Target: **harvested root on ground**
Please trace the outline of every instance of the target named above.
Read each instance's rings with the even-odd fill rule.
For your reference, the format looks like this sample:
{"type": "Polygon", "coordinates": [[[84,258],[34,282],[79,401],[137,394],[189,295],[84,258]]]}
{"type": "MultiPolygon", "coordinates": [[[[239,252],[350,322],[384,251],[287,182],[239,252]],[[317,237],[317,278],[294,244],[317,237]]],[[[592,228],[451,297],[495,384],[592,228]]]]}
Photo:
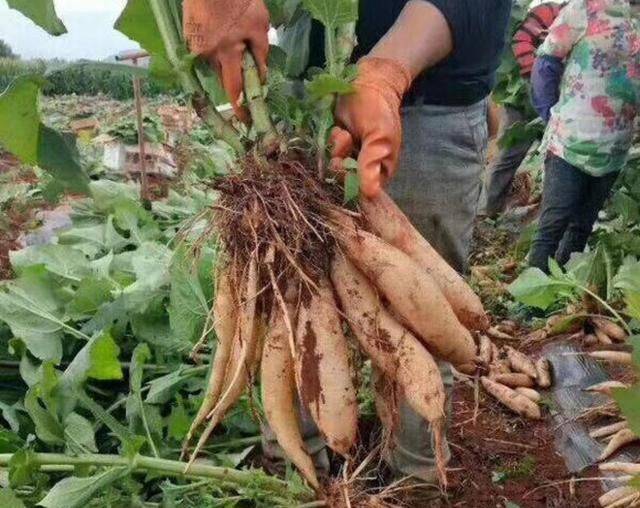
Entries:
{"type": "Polygon", "coordinates": [[[507,333],[503,332],[496,327],[490,327],[486,332],[491,338],[501,340],[509,341],[513,341],[514,337],[511,335],[507,333]]]}
{"type": "Polygon", "coordinates": [[[515,335],[515,334],[517,330],[517,326],[515,322],[508,320],[502,320],[497,326],[496,324],[496,329],[497,329],[502,332],[508,334],[512,336],[515,335]]]}
{"type": "Polygon", "coordinates": [[[489,367],[489,377],[493,378],[498,375],[505,374],[509,374],[513,372],[511,372],[509,362],[506,360],[494,360],[489,367]]]}
{"type": "Polygon", "coordinates": [[[292,354],[289,343],[289,331],[282,308],[276,307],[272,311],[272,315],[262,353],[261,370],[261,390],[265,416],[279,444],[287,455],[300,471],[312,487],[319,488],[319,484],[313,462],[306,450],[300,430],[297,412],[295,377],[292,354]]]}
{"type": "Polygon", "coordinates": [[[303,298],[299,309],[296,339],[296,376],[299,392],[302,400],[331,449],[347,457],[356,442],[358,411],[355,389],[352,382],[354,375],[350,366],[348,347],[332,289],[328,280],[324,279],[320,282],[318,293],[303,298]]]}
{"type": "Polygon", "coordinates": [[[540,409],[538,405],[525,396],[506,386],[492,380],[487,377],[482,377],[481,382],[486,391],[508,408],[520,415],[532,419],[541,419],[541,414],[540,409]]]}
{"type": "Polygon", "coordinates": [[[503,384],[512,388],[521,387],[531,388],[536,385],[533,380],[530,376],[522,373],[506,373],[504,374],[496,374],[490,377],[491,379],[498,383],[503,384]]]}
{"type": "Polygon", "coordinates": [[[425,344],[432,353],[439,358],[450,362],[455,366],[475,363],[476,346],[468,330],[461,325],[451,307],[432,277],[403,252],[364,230],[357,229],[349,218],[343,215],[337,219],[339,226],[336,234],[347,255],[354,265],[366,275],[387,299],[390,307],[401,319],[425,344]]]}
{"type": "Polygon", "coordinates": [[[603,345],[609,345],[613,344],[613,342],[611,338],[601,329],[596,327],[594,330],[594,333],[599,343],[603,345]]]}
{"type": "Polygon", "coordinates": [[[530,388],[522,387],[518,387],[514,389],[518,393],[525,396],[534,402],[539,402],[541,399],[541,395],[535,390],[530,388]]]}
{"type": "Polygon", "coordinates": [[[512,347],[506,345],[507,356],[513,371],[522,373],[534,379],[537,379],[538,375],[535,365],[526,355],[516,350],[512,347]]]}
{"type": "Polygon", "coordinates": [[[600,462],[601,461],[606,459],[615,453],[624,446],[640,439],[640,438],[628,428],[620,429],[616,434],[615,433],[599,457],[600,462]]]}
{"type": "Polygon", "coordinates": [[[595,327],[605,333],[609,337],[615,341],[620,342],[624,342],[627,338],[627,334],[623,328],[616,323],[604,317],[592,317],[591,320],[595,327]]]}
{"type": "Polygon", "coordinates": [[[361,207],[373,231],[378,234],[380,238],[399,249],[411,258],[433,278],[452,308],[461,323],[471,330],[486,330],[489,325],[489,319],[479,298],[460,275],[448,264],[416,229],[389,196],[383,192],[378,198],[361,200],[361,207]]]}
{"type": "Polygon", "coordinates": [[[498,362],[500,359],[500,353],[498,348],[492,341],[491,344],[491,362],[498,362]]]}
{"type": "Polygon", "coordinates": [[[598,338],[593,334],[586,334],[582,339],[583,344],[588,346],[592,346],[598,343],[598,338]]]}
{"type": "Polygon", "coordinates": [[[599,470],[603,472],[622,473],[629,475],[636,475],[640,474],[640,463],[620,462],[606,462],[599,465],[599,470]]]}
{"type": "Polygon", "coordinates": [[[602,507],[607,507],[627,497],[632,494],[639,492],[632,487],[628,486],[622,486],[610,490],[598,498],[598,501],[602,507]]]}
{"type": "Polygon", "coordinates": [[[628,424],[626,420],[621,421],[606,425],[593,430],[589,432],[590,437],[595,438],[601,438],[613,435],[619,431],[628,428],[628,424]]]}
{"type": "Polygon", "coordinates": [[[478,353],[479,359],[483,365],[490,365],[492,358],[492,343],[490,339],[485,335],[481,335],[479,340],[479,344],[478,353]]]}
{"type": "Polygon", "coordinates": [[[632,365],[632,354],[630,353],[618,351],[594,351],[586,354],[595,359],[606,361],[606,362],[617,363],[625,365],[632,365]]]}
{"type": "Polygon", "coordinates": [[[537,374],[537,384],[542,388],[548,388],[552,385],[551,372],[551,366],[550,361],[544,358],[540,358],[536,361],[535,366],[537,374]]]}
{"type": "Polygon", "coordinates": [[[628,385],[619,381],[611,380],[603,382],[585,388],[585,391],[595,392],[600,393],[611,396],[613,389],[622,388],[628,388],[628,385]]]}

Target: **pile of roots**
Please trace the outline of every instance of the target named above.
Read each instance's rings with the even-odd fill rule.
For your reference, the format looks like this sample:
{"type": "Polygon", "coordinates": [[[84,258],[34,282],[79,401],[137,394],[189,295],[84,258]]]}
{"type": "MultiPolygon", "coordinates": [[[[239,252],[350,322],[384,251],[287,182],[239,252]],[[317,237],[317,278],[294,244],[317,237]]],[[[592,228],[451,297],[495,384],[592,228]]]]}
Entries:
{"type": "Polygon", "coordinates": [[[443,446],[445,393],[435,357],[450,362],[461,371],[475,371],[477,348],[470,331],[484,330],[490,325],[480,301],[464,281],[419,234],[389,197],[384,194],[375,200],[361,200],[358,210],[343,208],[341,186],[319,180],[307,160],[289,153],[273,160],[250,154],[240,163],[241,170],[215,184],[219,193],[211,225],[222,245],[225,260],[221,264],[212,318],[218,339],[205,398],[185,442],[184,454],[189,453],[191,440],[201,426],[205,427],[191,456],[192,462],[222,418],[259,376],[266,419],[286,454],[315,489],[320,487],[312,461],[304,447],[299,424],[299,404],[306,408],[331,449],[347,458],[353,453],[357,439],[358,413],[355,367],[350,354],[352,341],[376,367],[376,407],[386,429],[391,431],[397,422],[397,399],[403,399],[432,426],[435,432],[441,481],[445,483],[443,446]]]}

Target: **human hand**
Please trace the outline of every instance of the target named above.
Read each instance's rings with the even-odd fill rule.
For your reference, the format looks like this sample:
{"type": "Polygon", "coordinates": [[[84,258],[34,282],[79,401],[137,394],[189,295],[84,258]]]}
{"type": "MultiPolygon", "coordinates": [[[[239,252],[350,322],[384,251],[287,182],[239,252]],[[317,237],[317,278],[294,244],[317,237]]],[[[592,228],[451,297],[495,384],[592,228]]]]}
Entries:
{"type": "Polygon", "coordinates": [[[354,83],[355,92],[341,97],[338,102],[335,115],[337,126],[333,129],[330,140],[332,147],[331,166],[334,171],[340,171],[343,160],[351,155],[356,147],[359,147],[358,167],[361,189],[364,196],[373,198],[379,194],[387,181],[392,177],[396,170],[401,146],[402,134],[400,111],[402,98],[411,84],[411,73],[396,61],[384,58],[368,57],[361,60],[358,65],[358,76],[354,83]]]}
{"type": "Polygon", "coordinates": [[[242,63],[244,52],[250,50],[255,57],[262,80],[266,78],[269,47],[268,35],[269,25],[269,13],[263,0],[184,0],[183,6],[184,34],[191,52],[202,57],[220,74],[223,85],[236,114],[240,120],[247,122],[249,117],[246,111],[239,102],[243,87],[242,63]]]}

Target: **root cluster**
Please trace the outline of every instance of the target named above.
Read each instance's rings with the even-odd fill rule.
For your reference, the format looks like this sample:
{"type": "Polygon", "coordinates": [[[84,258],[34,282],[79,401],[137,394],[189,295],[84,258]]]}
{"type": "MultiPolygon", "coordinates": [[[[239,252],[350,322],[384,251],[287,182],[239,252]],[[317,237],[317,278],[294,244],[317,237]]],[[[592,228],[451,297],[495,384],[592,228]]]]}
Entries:
{"type": "Polygon", "coordinates": [[[354,342],[375,367],[378,386],[385,383],[392,389],[377,392],[376,403],[382,421],[390,433],[395,423],[396,393],[430,424],[435,436],[441,483],[446,484],[444,457],[444,386],[433,355],[463,369],[474,369],[477,351],[470,329],[486,328],[489,323],[478,297],[420,235],[388,196],[361,201],[361,209],[354,212],[342,207],[340,186],[320,181],[304,158],[287,155],[270,161],[250,154],[240,165],[240,171],[214,184],[219,193],[211,225],[224,251],[211,318],[218,339],[204,400],[185,442],[184,451],[193,461],[213,430],[259,374],[266,419],[283,449],[312,487],[321,488],[300,432],[298,407],[302,404],[333,451],[349,458],[357,441],[358,412],[356,378],[349,342],[354,342]],[[203,424],[204,429],[194,450],[190,452],[190,441],[203,424]]]}

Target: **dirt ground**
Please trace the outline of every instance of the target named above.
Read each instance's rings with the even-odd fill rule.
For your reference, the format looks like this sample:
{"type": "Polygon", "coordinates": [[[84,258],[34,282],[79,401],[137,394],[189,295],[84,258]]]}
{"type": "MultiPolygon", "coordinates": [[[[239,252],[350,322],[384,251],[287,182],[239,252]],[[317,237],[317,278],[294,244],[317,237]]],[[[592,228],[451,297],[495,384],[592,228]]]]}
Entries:
{"type": "MultiPolygon", "coordinates": [[[[603,493],[599,481],[572,482],[563,460],[555,451],[553,431],[547,418],[538,422],[526,421],[509,414],[495,402],[484,394],[480,394],[480,404],[474,422],[475,400],[473,387],[458,382],[453,397],[455,420],[449,433],[452,450],[450,498],[445,506],[491,507],[514,506],[505,504],[509,501],[522,508],[555,507],[587,507],[598,506],[597,498],[603,493]]],[[[588,469],[582,477],[598,476],[588,469]]]]}

